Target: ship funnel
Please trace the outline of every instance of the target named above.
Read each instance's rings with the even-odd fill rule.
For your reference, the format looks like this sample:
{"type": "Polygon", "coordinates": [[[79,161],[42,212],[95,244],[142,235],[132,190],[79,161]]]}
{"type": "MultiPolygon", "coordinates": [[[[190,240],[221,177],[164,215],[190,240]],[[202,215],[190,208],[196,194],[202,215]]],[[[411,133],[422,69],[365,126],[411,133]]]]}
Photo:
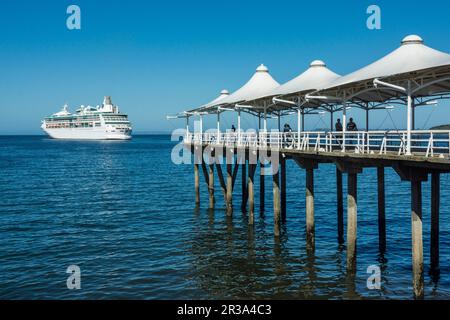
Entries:
{"type": "Polygon", "coordinates": [[[103,105],[112,105],[112,101],[110,96],[105,96],[104,98],[103,105]]]}

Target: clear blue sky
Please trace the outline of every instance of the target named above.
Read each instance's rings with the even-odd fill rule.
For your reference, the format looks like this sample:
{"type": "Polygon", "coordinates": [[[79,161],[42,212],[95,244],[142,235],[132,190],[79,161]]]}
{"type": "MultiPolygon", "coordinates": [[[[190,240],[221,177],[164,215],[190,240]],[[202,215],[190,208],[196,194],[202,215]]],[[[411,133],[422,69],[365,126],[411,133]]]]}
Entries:
{"type": "MultiPolygon", "coordinates": [[[[66,101],[73,109],[80,104],[99,105],[104,95],[111,95],[114,102],[130,115],[135,131],[168,131],[183,126],[183,121],[166,121],[164,116],[210,101],[223,87],[233,91],[247,81],[258,64],[265,63],[277,81],[285,82],[303,71],[313,59],[322,59],[337,73],[346,74],[374,61],[397,47],[404,36],[413,33],[421,35],[427,45],[450,53],[450,5],[448,1],[262,1],[140,1],[136,0],[116,1],[72,0],[40,1],[7,0],[2,2],[0,13],[0,134],[40,133],[39,125],[43,117],[59,110],[66,101]],[[71,3],[81,6],[82,28],[79,32],[66,29],[66,9],[71,3]],[[372,31],[366,28],[366,8],[371,4],[380,5],[382,12],[382,30],[372,31]]],[[[431,117],[428,125],[450,122],[450,103],[440,103],[431,117]]],[[[417,127],[422,127],[433,106],[417,112],[417,127]]],[[[397,110],[392,113],[397,126],[403,127],[404,110],[397,110]]],[[[385,111],[378,111],[371,118],[375,129],[385,117],[385,111]]],[[[320,120],[316,115],[307,120],[307,128],[315,126],[320,120]]],[[[255,125],[257,121],[247,118],[242,123],[247,126],[255,125]]],[[[235,121],[230,113],[224,120],[227,125],[235,121]]],[[[352,111],[357,120],[360,114],[356,111],[352,111]]],[[[206,123],[212,126],[213,116],[206,123]]]]}

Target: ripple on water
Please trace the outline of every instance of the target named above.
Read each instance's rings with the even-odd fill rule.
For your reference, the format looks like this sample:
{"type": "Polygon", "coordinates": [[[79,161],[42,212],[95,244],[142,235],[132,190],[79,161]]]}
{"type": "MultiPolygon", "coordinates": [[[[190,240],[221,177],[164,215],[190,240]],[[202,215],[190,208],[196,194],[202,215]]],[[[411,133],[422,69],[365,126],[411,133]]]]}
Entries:
{"type": "MultiPolygon", "coordinates": [[[[216,211],[204,209],[208,202],[205,185],[201,181],[202,209],[194,209],[192,166],[170,163],[170,152],[173,145],[168,136],[136,136],[132,141],[124,143],[104,142],[74,142],[50,140],[42,137],[0,137],[0,193],[2,197],[0,204],[0,246],[2,250],[0,268],[0,299],[99,299],[122,298],[151,299],[195,299],[242,298],[311,299],[411,298],[411,258],[409,185],[402,182],[392,170],[386,170],[387,252],[381,257],[378,251],[376,180],[376,171],[368,168],[359,176],[358,229],[358,266],[355,279],[350,279],[346,274],[345,246],[337,245],[334,168],[330,165],[321,165],[315,176],[316,212],[316,249],[314,254],[307,251],[305,245],[304,172],[288,161],[287,218],[280,239],[273,238],[272,198],[270,184],[266,183],[266,214],[264,218],[256,211],[254,227],[248,226],[247,217],[239,212],[240,198],[236,197],[233,219],[226,218],[221,190],[216,178],[216,211]],[[82,290],[72,291],[66,288],[66,267],[72,264],[78,264],[82,271],[82,290]],[[367,267],[376,264],[382,268],[382,291],[367,290],[367,267]]],[[[441,202],[441,277],[436,283],[426,271],[426,297],[432,299],[450,298],[450,256],[445,248],[450,244],[449,194],[443,192],[441,202]]],[[[425,262],[429,261],[429,199],[424,195],[424,236],[425,262]]],[[[449,177],[442,176],[442,191],[450,188],[449,177]]],[[[424,184],[423,195],[429,194],[429,182],[424,184]]],[[[239,174],[236,183],[238,196],[241,182],[239,174]]],[[[259,199],[256,193],[256,203],[258,208],[259,199]]]]}

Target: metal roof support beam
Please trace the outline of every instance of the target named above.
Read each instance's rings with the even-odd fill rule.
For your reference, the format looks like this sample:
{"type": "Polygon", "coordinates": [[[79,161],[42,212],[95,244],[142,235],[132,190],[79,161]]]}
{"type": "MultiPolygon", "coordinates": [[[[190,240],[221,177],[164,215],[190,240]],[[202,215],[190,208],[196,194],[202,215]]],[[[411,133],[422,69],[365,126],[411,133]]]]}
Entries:
{"type": "Polygon", "coordinates": [[[411,155],[411,138],[413,111],[413,101],[411,87],[411,82],[409,79],[407,82],[407,88],[405,88],[385,82],[382,81],[378,79],[374,79],[373,83],[376,88],[379,84],[380,85],[394,89],[394,90],[402,92],[407,94],[407,132],[406,151],[406,155],[411,155]]]}

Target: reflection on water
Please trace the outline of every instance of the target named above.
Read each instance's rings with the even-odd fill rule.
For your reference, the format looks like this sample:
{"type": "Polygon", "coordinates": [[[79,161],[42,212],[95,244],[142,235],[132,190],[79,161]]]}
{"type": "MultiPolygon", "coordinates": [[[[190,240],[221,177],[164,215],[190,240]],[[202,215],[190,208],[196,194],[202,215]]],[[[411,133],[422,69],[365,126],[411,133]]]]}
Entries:
{"type": "Polygon", "coordinates": [[[318,260],[313,250],[302,249],[307,246],[299,242],[297,248],[291,246],[289,242],[289,231],[286,225],[282,226],[281,237],[275,237],[268,231],[272,228],[263,217],[257,218],[254,225],[249,225],[246,217],[227,217],[225,211],[208,209],[199,214],[198,210],[194,210],[194,223],[197,227],[193,231],[193,238],[191,244],[193,278],[196,286],[202,290],[207,296],[225,299],[254,299],[271,297],[277,299],[287,299],[337,298],[356,299],[361,298],[356,289],[356,278],[354,274],[349,276],[346,274],[345,253],[342,246],[335,244],[333,255],[318,260]],[[209,222],[206,228],[201,227],[204,220],[201,215],[207,216],[209,222]]]}

